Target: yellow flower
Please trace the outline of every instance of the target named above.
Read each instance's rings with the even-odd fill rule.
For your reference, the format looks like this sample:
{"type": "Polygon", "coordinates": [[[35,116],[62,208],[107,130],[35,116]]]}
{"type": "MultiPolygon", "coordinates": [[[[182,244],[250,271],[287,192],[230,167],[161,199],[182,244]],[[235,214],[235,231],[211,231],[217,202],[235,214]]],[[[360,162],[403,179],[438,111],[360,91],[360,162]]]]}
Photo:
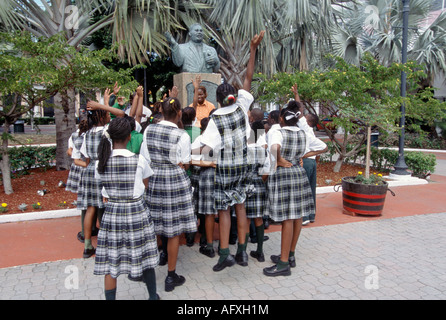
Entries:
{"type": "Polygon", "coordinates": [[[7,207],[7,203],[2,203],[2,207],[5,208],[7,207]]]}
{"type": "Polygon", "coordinates": [[[41,205],[40,202],[37,202],[37,205],[40,206],[41,205]]]}
{"type": "Polygon", "coordinates": [[[382,174],[378,174],[379,177],[382,177],[382,174]]]}
{"type": "Polygon", "coordinates": [[[357,173],[360,175],[362,175],[362,172],[360,171],[357,173]]]}

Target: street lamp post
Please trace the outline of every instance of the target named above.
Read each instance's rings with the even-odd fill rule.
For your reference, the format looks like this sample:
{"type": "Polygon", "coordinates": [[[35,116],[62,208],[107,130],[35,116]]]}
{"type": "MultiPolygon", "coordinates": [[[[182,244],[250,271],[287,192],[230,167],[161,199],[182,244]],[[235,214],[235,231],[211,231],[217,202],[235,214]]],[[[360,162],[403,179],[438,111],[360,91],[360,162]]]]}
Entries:
{"type": "MultiPolygon", "coordinates": [[[[403,101],[401,105],[401,109],[400,128],[401,130],[399,140],[399,154],[398,159],[394,166],[395,171],[391,172],[396,175],[407,175],[411,174],[407,171],[408,167],[405,162],[404,157],[404,151],[405,129],[405,102],[403,101]]],[[[402,48],[402,62],[404,65],[407,61],[407,54],[408,32],[408,26],[409,4],[409,0],[402,0],[403,6],[403,25],[402,48]]],[[[406,97],[406,73],[403,71],[401,74],[401,95],[403,99],[406,97]]]]}

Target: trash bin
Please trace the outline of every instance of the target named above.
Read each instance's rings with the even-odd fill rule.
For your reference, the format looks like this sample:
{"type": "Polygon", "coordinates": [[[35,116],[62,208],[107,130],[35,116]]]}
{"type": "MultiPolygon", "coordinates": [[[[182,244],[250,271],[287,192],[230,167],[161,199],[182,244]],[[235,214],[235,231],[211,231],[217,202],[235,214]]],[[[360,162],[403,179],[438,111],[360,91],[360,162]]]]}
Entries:
{"type": "Polygon", "coordinates": [[[24,133],[25,131],[24,125],[24,121],[22,120],[17,120],[14,124],[14,133],[24,133]]]}
{"type": "Polygon", "coordinates": [[[379,132],[375,132],[377,133],[371,133],[370,143],[372,147],[374,147],[378,148],[378,144],[379,132]]]}

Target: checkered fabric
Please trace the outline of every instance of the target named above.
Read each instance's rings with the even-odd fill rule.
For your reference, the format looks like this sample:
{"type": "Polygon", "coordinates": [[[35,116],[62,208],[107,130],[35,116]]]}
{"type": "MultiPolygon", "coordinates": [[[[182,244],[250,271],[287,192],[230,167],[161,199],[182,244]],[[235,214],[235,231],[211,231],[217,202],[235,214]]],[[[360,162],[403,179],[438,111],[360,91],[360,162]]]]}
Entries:
{"type": "Polygon", "coordinates": [[[101,208],[105,207],[104,206],[101,192],[102,188],[102,184],[100,180],[95,178],[95,161],[98,160],[97,149],[102,138],[103,130],[99,130],[96,132],[89,130],[86,134],[85,140],[87,153],[88,157],[90,160],[89,164],[85,170],[82,177],[80,190],[81,194],[80,197],[78,192],[78,209],[80,208],[84,210],[91,206],[101,208]],[[79,204],[79,200],[81,201],[79,204]]]}
{"type": "Polygon", "coordinates": [[[196,217],[194,213],[193,197],[191,183],[186,171],[178,166],[175,158],[177,145],[184,130],[160,124],[153,124],[148,127],[145,132],[146,136],[147,146],[151,161],[151,167],[155,173],[150,177],[146,197],[155,226],[155,234],[170,237],[178,236],[183,233],[197,232],[197,226],[196,217]]]}
{"type": "MultiPolygon", "coordinates": [[[[80,181],[81,175],[84,170],[84,167],[76,166],[73,161],[70,167],[69,175],[68,176],[65,190],[70,192],[77,193],[79,188],[80,181]]],[[[80,150],[81,147],[83,142],[83,135],[79,136],[78,132],[77,131],[73,133],[71,137],[76,149],[80,150]]],[[[84,160],[86,159],[81,159],[84,160]]]]}
{"type": "Polygon", "coordinates": [[[247,184],[253,186],[253,193],[247,197],[245,204],[247,218],[253,219],[254,218],[260,218],[266,215],[267,199],[267,192],[266,185],[259,173],[259,169],[262,168],[266,160],[267,154],[266,149],[260,146],[253,144],[255,145],[248,145],[248,173],[247,184]]]}
{"type": "Polygon", "coordinates": [[[240,106],[235,111],[224,115],[219,115],[213,114],[211,117],[214,121],[221,137],[222,145],[219,153],[215,175],[215,187],[214,191],[215,199],[215,206],[217,210],[226,210],[228,207],[238,203],[244,203],[246,199],[246,179],[248,171],[247,160],[246,114],[240,106]]]}
{"type": "Polygon", "coordinates": [[[217,214],[217,210],[215,209],[214,194],[214,186],[215,172],[215,168],[210,167],[208,168],[202,168],[200,172],[198,191],[198,214],[217,214]]]}
{"type": "Polygon", "coordinates": [[[99,275],[110,274],[114,279],[121,274],[127,274],[130,280],[141,280],[143,271],[149,268],[154,268],[158,265],[159,259],[156,237],[148,206],[143,197],[132,199],[135,178],[139,156],[129,157],[118,156],[109,158],[104,174],[100,174],[103,185],[110,197],[106,205],[98,238],[95,261],[94,274],[99,275]]]}
{"type": "Polygon", "coordinates": [[[283,136],[283,142],[281,148],[281,156],[293,164],[291,168],[278,167],[274,174],[270,175],[267,182],[268,198],[268,209],[271,219],[278,222],[291,219],[298,219],[311,214],[315,211],[311,188],[304,168],[300,166],[299,161],[304,154],[305,150],[305,135],[304,131],[293,131],[284,129],[280,129],[283,136]]]}
{"type": "Polygon", "coordinates": [[[192,188],[193,188],[193,196],[194,212],[198,214],[198,208],[199,194],[198,196],[199,188],[199,180],[201,168],[197,166],[190,166],[190,176],[189,176],[192,188]]]}

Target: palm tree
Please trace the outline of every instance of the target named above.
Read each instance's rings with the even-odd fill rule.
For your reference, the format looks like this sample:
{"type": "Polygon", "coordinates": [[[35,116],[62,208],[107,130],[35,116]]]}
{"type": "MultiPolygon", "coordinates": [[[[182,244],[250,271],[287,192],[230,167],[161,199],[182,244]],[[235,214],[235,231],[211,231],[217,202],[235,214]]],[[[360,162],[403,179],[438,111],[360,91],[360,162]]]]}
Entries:
{"type": "MultiPolygon", "coordinates": [[[[380,1],[376,0],[369,0],[350,4],[343,9],[343,17],[340,21],[340,29],[333,30],[333,49],[335,54],[343,57],[346,61],[358,65],[364,52],[370,52],[384,65],[389,65],[394,62],[401,62],[402,38],[402,2],[397,0],[380,1]]],[[[412,0],[410,4],[409,21],[408,59],[413,60],[424,66],[427,77],[424,86],[432,86],[435,75],[446,70],[445,56],[446,28],[446,13],[442,12],[433,22],[429,22],[433,2],[429,0],[412,0]]]]}

